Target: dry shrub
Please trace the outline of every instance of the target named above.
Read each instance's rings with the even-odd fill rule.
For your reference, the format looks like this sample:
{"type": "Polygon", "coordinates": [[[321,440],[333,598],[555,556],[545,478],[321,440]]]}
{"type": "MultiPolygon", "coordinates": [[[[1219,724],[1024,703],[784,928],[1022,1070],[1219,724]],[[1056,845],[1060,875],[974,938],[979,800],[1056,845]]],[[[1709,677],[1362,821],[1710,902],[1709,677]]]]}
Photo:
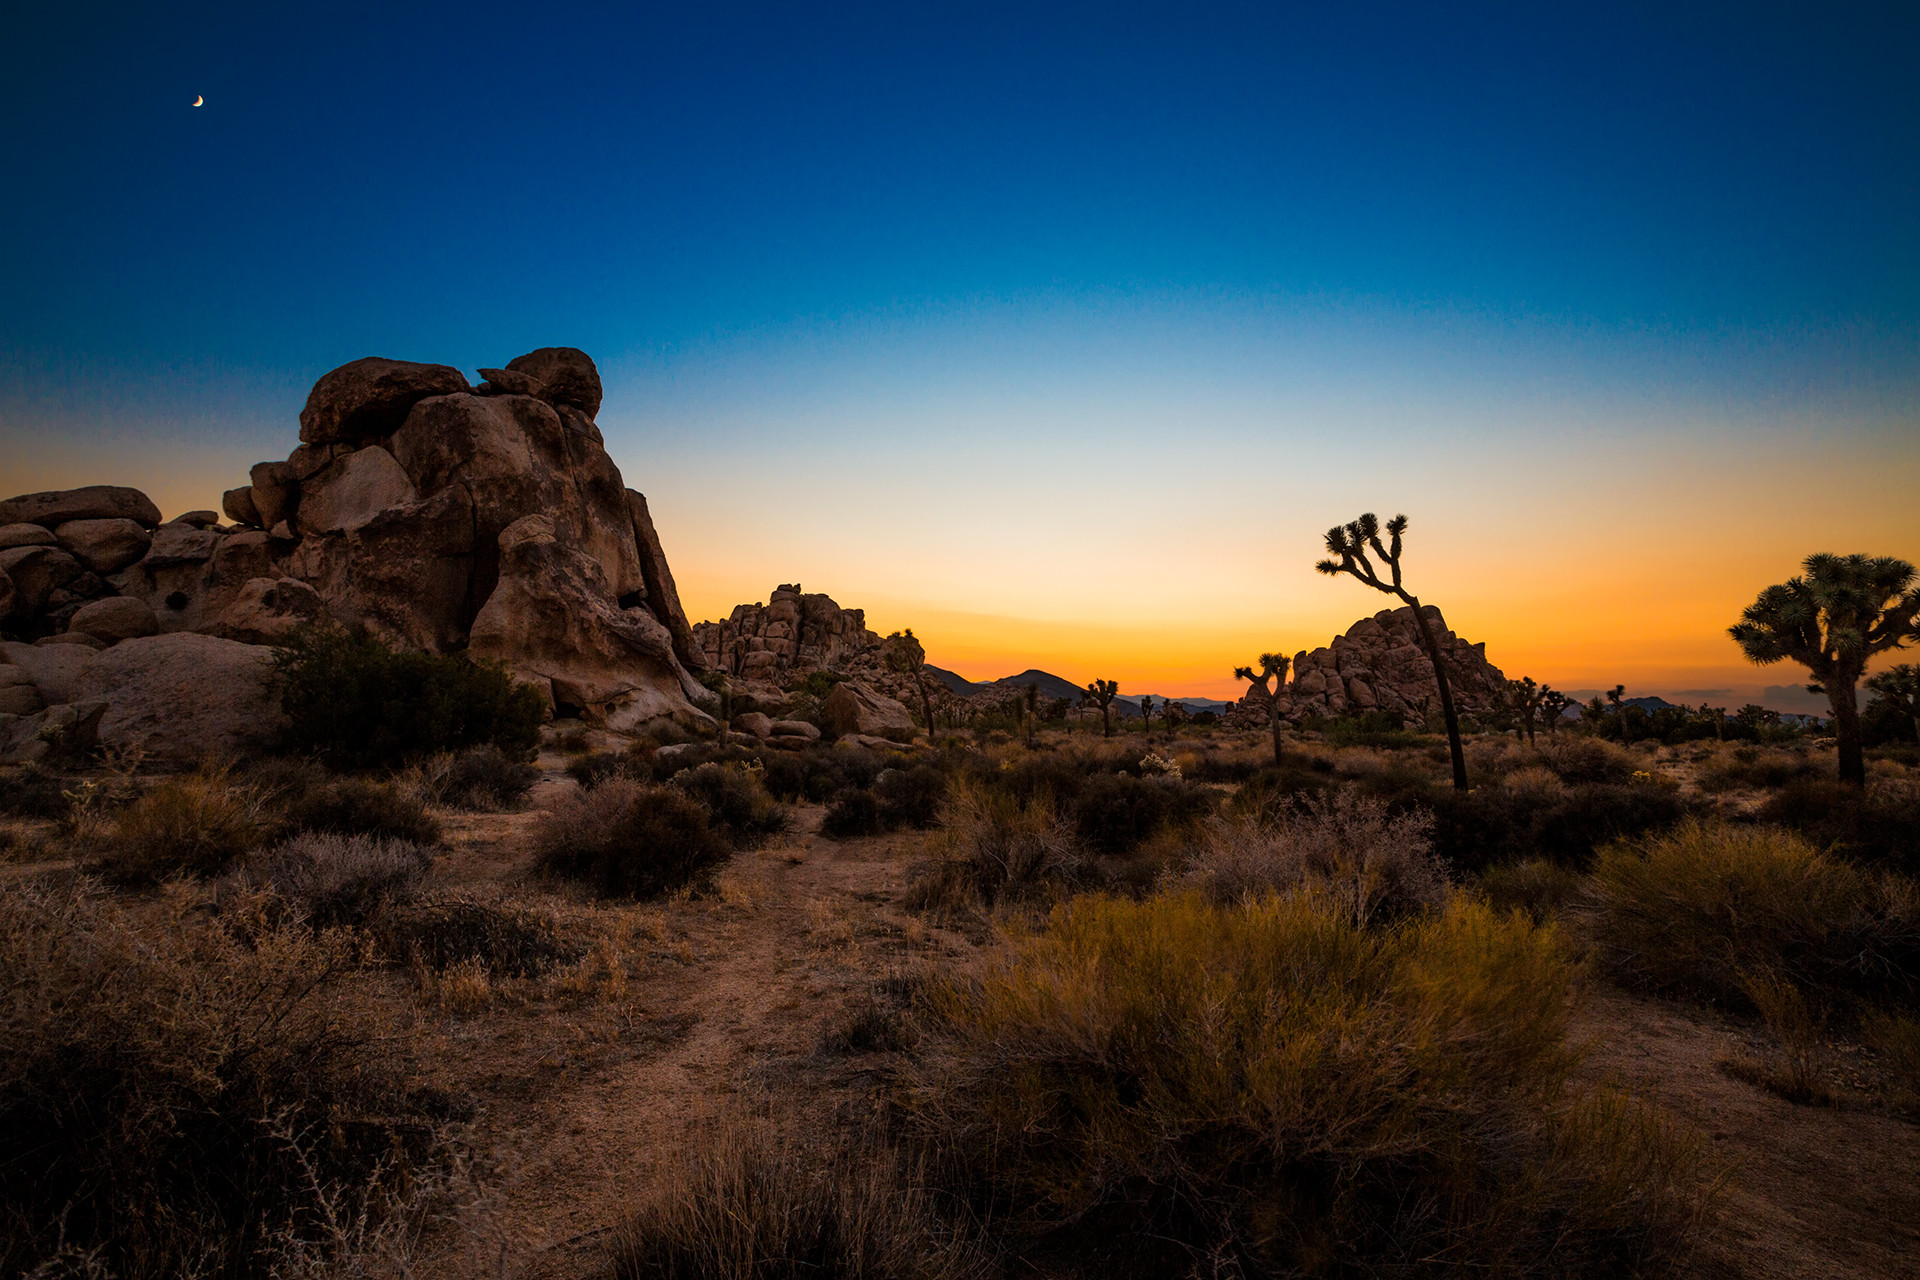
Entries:
{"type": "Polygon", "coordinates": [[[235,785],[225,771],[210,771],[164,781],[130,803],[115,817],[99,851],[97,871],[120,884],[151,884],[175,875],[211,876],[217,874],[258,839],[263,830],[259,799],[253,788],[235,785]]]}
{"type": "Polygon", "coordinates": [[[428,845],[437,844],[442,834],[438,821],[428,814],[421,798],[398,785],[348,777],[321,782],[290,798],[282,820],[285,829],[292,831],[321,831],[342,834],[364,834],[428,845]]]}
{"type": "Polygon", "coordinates": [[[1449,888],[1446,872],[1431,850],[1432,816],[1422,811],[1392,814],[1383,802],[1346,790],[1279,802],[1268,809],[1262,821],[1215,821],[1179,878],[1219,903],[1311,886],[1323,891],[1360,925],[1436,908],[1444,904],[1449,888]]]}
{"type": "Polygon", "coordinates": [[[735,848],[755,848],[771,836],[785,832],[791,824],[787,808],[775,801],[764,785],[762,770],[755,766],[709,762],[678,772],[669,784],[704,804],[711,827],[725,834],[735,848]]]}
{"type": "Polygon", "coordinates": [[[412,788],[430,802],[480,812],[501,812],[517,808],[540,775],[538,767],[513,759],[491,743],[455,754],[443,753],[409,767],[405,774],[412,788]]]}
{"type": "Polygon", "coordinates": [[[1444,912],[1367,930],[1327,895],[1309,891],[1218,905],[1194,891],[1137,901],[1083,896],[1057,906],[1041,931],[1007,930],[1005,950],[979,975],[932,980],[917,1004],[920,1049],[906,1070],[904,1105],[911,1129],[962,1198],[1041,1270],[1173,1277],[1213,1274],[1664,1275],[1701,1210],[1694,1145],[1642,1104],[1573,1083],[1565,1030],[1571,966],[1554,931],[1456,897],[1444,912]]]}
{"type": "Polygon", "coordinates": [[[1864,1029],[1868,1043],[1879,1053],[1885,1068],[1892,1077],[1898,1090],[1907,1095],[1905,1100],[1909,1106],[1920,1105],[1920,1019],[1911,1015],[1875,1010],[1864,1019],[1864,1029]]]}
{"type": "Polygon", "coordinates": [[[303,914],[316,928],[366,924],[384,905],[416,892],[433,864],[431,851],[408,841],[365,835],[344,835],[328,832],[306,832],[244,858],[234,874],[234,885],[256,890],[268,890],[303,914]]]}
{"type": "Polygon", "coordinates": [[[1689,820],[1670,833],[1634,845],[1616,844],[1601,850],[1593,875],[1592,931],[1601,956],[1615,973],[1632,984],[1663,992],[1695,994],[1749,1007],[1748,975],[1782,978],[1815,995],[1845,994],[1910,999],[1920,968],[1920,896],[1912,882],[1887,874],[1872,874],[1822,853],[1800,835],[1776,828],[1705,824],[1689,820]]]}
{"type": "Polygon", "coordinates": [[[1625,748],[1606,740],[1576,733],[1561,733],[1551,740],[1537,744],[1536,753],[1541,763],[1568,784],[1619,784],[1629,782],[1635,773],[1644,770],[1645,760],[1625,748]]]}
{"type": "Polygon", "coordinates": [[[582,954],[581,945],[566,938],[557,915],[551,909],[510,899],[487,899],[464,894],[414,898],[392,904],[375,918],[372,928],[387,958],[408,964],[418,973],[440,975],[465,966],[477,966],[488,974],[521,978],[537,977],[557,966],[575,962],[582,954]]]}
{"type": "Polygon", "coordinates": [[[1029,800],[1003,789],[986,787],[961,777],[949,789],[941,833],[935,845],[939,859],[918,874],[908,888],[907,905],[914,910],[952,911],[1000,901],[1043,898],[1078,883],[1086,875],[1086,860],[1068,823],[1057,814],[1049,792],[1040,789],[1029,800]]]}
{"type": "Polygon", "coordinates": [[[22,883],[0,898],[0,979],[6,1022],[0,1052],[0,1273],[16,1275],[65,1250],[118,1277],[256,1274],[262,1244],[272,1232],[304,1233],[318,1186],[362,1184],[433,1126],[404,1086],[398,1031],[340,989],[355,962],[343,935],[272,923],[263,911],[239,905],[215,918],[181,896],[165,899],[166,917],[147,930],[85,888],[22,883]],[[290,1150],[287,1135],[303,1135],[301,1152],[290,1150]]]}
{"type": "Polygon", "coordinates": [[[1772,1061],[1733,1060],[1722,1065],[1729,1073],[1762,1086],[1790,1101],[1801,1103],[1829,1102],[1834,1099],[1822,1081],[1830,1059],[1825,1043],[1826,1017],[1793,982],[1769,974],[1749,975],[1741,985],[1749,1003],[1758,1011],[1776,1040],[1777,1048],[1772,1061]]]}
{"type": "Polygon", "coordinates": [[[649,897],[678,890],[726,859],[731,851],[725,838],[709,825],[707,809],[697,800],[670,786],[646,786],[626,778],[610,778],[596,787],[562,799],[540,821],[532,838],[537,866],[546,873],[584,881],[596,891],[608,896],[649,897]]]}
{"type": "Polygon", "coordinates": [[[1697,776],[1702,791],[1721,793],[1738,789],[1776,789],[1794,782],[1832,772],[1802,753],[1742,745],[1716,755],[1702,766],[1697,776]]]}
{"type": "Polygon", "coordinates": [[[874,1145],[843,1147],[822,1159],[816,1143],[783,1138],[764,1123],[735,1120],[716,1124],[681,1147],[621,1232],[615,1247],[612,1274],[620,1280],[968,1280],[990,1274],[980,1255],[947,1232],[896,1156],[874,1145]]]}
{"type": "Polygon", "coordinates": [[[1518,863],[1499,864],[1488,868],[1480,876],[1477,887],[1481,895],[1494,909],[1503,913],[1519,910],[1541,924],[1552,919],[1578,899],[1585,881],[1577,872],[1545,859],[1529,859],[1518,863]]]}
{"type": "Polygon", "coordinates": [[[65,816],[69,806],[65,782],[58,776],[44,771],[37,765],[29,764],[18,768],[0,770],[0,814],[12,817],[55,819],[65,816]]]}

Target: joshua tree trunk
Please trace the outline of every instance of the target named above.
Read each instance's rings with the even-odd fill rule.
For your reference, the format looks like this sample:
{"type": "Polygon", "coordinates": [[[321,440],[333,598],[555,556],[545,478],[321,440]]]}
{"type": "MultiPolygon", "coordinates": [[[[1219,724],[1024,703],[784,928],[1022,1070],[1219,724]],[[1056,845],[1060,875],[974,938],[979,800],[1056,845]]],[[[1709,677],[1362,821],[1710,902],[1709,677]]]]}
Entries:
{"type": "Polygon", "coordinates": [[[1424,616],[1420,603],[1416,597],[1405,595],[1411,607],[1423,645],[1434,668],[1443,715],[1448,735],[1454,788],[1464,792],[1469,789],[1458,717],[1443,659],[1430,625],[1424,616]]]}
{"type": "MultiPolygon", "coordinates": [[[[1864,789],[1866,781],[1859,712],[1856,700],[1855,680],[1850,679],[1822,680],[1829,697],[1837,747],[1839,780],[1864,789]]],[[[1920,720],[1915,727],[1920,732],[1920,720]]]]}

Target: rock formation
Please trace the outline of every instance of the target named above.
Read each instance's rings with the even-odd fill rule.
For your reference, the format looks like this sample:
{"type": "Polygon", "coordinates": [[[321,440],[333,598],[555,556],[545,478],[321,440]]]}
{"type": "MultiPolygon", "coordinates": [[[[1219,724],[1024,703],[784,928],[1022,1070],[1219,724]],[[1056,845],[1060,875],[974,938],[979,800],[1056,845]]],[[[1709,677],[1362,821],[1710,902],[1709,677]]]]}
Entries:
{"type": "Polygon", "coordinates": [[[767,604],[736,605],[726,622],[703,622],[692,627],[692,637],[708,668],[741,678],[784,686],[817,670],[847,674],[861,657],[880,652],[883,638],[866,627],[862,609],[842,609],[829,595],[803,592],[797,583],[776,586],[767,604]]]}
{"type": "MultiPolygon", "coordinates": [[[[1378,709],[1417,723],[1440,705],[1433,667],[1419,641],[1418,629],[1409,606],[1363,618],[1327,646],[1293,656],[1290,681],[1280,690],[1282,716],[1295,724],[1310,716],[1329,717],[1378,709]]],[[[1485,711],[1498,704],[1505,694],[1505,675],[1487,661],[1484,643],[1468,643],[1448,629],[1437,606],[1423,606],[1446,664],[1456,702],[1463,713],[1485,711]]],[[[1229,724],[1264,727],[1268,724],[1267,703],[1252,690],[1228,711],[1229,724]]]]}
{"type": "MultiPolygon", "coordinates": [[[[493,659],[547,691],[555,707],[619,729],[659,716],[704,720],[694,704],[708,660],[689,627],[644,496],[626,487],[594,420],[603,391],[592,359],[572,348],[543,348],[483,373],[477,388],[454,368],[369,357],[335,369],[317,381],[300,416],[300,443],[284,461],[259,463],[222,501],[231,525],[200,511],[163,523],[155,505],[137,490],[110,486],[25,495],[0,503],[0,624],[18,672],[8,676],[3,705],[67,706],[84,693],[129,703],[131,685],[160,679],[136,664],[124,681],[105,676],[131,661],[120,653],[183,633],[216,637],[251,655],[215,650],[227,665],[252,661],[301,622],[326,617],[421,649],[493,659]],[[76,673],[91,662],[104,682],[97,691],[76,673]],[[72,656],[40,658],[57,647],[72,656]]],[[[99,722],[110,735],[125,719],[115,704],[99,722]]]]}

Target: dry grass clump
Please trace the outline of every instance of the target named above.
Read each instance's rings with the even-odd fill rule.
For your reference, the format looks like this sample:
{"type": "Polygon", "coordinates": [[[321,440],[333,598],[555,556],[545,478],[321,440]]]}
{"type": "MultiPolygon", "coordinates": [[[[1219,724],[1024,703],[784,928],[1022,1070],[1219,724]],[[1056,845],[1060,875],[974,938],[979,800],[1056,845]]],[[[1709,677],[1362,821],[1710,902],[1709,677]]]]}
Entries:
{"type": "Polygon", "coordinates": [[[1420,811],[1392,814],[1382,802],[1347,789],[1280,802],[1269,807],[1262,821],[1215,821],[1178,878],[1220,904],[1310,886],[1322,891],[1359,925],[1438,908],[1445,902],[1449,887],[1445,869],[1432,853],[1430,814],[1420,811]]]}
{"type": "Polygon", "coordinates": [[[430,1133],[431,1125],[405,1088],[396,1030],[342,991],[355,962],[342,934],[281,923],[241,903],[213,918],[180,895],[165,901],[166,917],[147,929],[85,887],[19,883],[0,899],[0,982],[5,1020],[0,1055],[0,1273],[16,1276],[62,1254],[119,1277],[256,1275],[269,1237],[306,1231],[318,1187],[362,1184],[405,1149],[404,1135],[430,1133]]]}
{"type": "Polygon", "coordinates": [[[1905,1014],[1876,1011],[1863,1020],[1866,1039],[1879,1054],[1898,1091],[1905,1096],[1899,1100],[1909,1109],[1920,1108],[1920,1018],[1905,1014]]]}
{"type": "Polygon", "coordinates": [[[1195,891],[1137,901],[1085,896],[1060,904],[1040,931],[1008,930],[1004,953],[978,976],[934,979],[918,1002],[920,1048],[907,1068],[903,1103],[910,1128],[965,1202],[1040,1270],[1172,1277],[1196,1274],[1666,1275],[1702,1212],[1697,1148],[1645,1105],[1573,1083],[1564,1027],[1572,968],[1554,931],[1456,897],[1443,913],[1362,929],[1344,905],[1310,891],[1217,905],[1195,891]]]}
{"type": "Polygon", "coordinates": [[[1635,773],[1645,770],[1645,759],[1610,741],[1583,734],[1567,732],[1558,734],[1550,740],[1537,743],[1534,752],[1541,763],[1568,784],[1619,784],[1631,781],[1635,773]]]}
{"type": "Polygon", "coordinates": [[[1024,800],[1014,793],[960,777],[949,786],[942,831],[935,844],[938,860],[918,874],[908,889],[907,904],[911,910],[953,911],[1010,900],[1045,898],[1072,886],[1084,878],[1088,864],[1070,825],[1056,811],[1049,792],[1041,791],[1024,800]]]}
{"type": "Polygon", "coordinates": [[[463,968],[501,977],[531,978],[580,959],[585,948],[567,937],[553,909],[514,899],[495,899],[463,894],[421,896],[393,904],[376,918],[371,928],[385,956],[424,974],[444,975],[463,968]]]}
{"type": "Polygon", "coordinates": [[[821,1159],[815,1144],[777,1136],[767,1124],[736,1120],[718,1124],[684,1145],[623,1229],[615,1246],[612,1274],[620,1280],[963,1280],[990,1274],[982,1256],[945,1228],[896,1156],[873,1145],[844,1147],[821,1159]]]}
{"type": "Polygon", "coordinates": [[[410,766],[402,775],[404,784],[428,802],[480,812],[506,812],[518,807],[541,774],[535,766],[513,759],[495,745],[489,744],[458,753],[443,753],[410,766]]]}
{"type": "Polygon", "coordinates": [[[787,808],[774,800],[764,784],[762,770],[751,766],[710,762],[677,772],[669,784],[700,802],[706,808],[710,824],[725,835],[735,848],[754,848],[771,836],[786,831],[792,822],[787,808]]]}
{"type": "Polygon", "coordinates": [[[646,897],[674,891],[729,857],[729,842],[709,825],[706,806],[682,791],[668,786],[646,786],[625,778],[610,778],[594,788],[563,799],[541,819],[533,838],[536,865],[545,872],[583,881],[608,896],[646,897]]]}
{"type": "Polygon", "coordinates": [[[409,841],[366,835],[344,835],[328,832],[303,832],[268,849],[252,852],[242,860],[233,877],[236,886],[270,891],[316,927],[363,926],[388,903],[411,895],[422,885],[432,864],[432,851],[409,841]]]}
{"type": "Polygon", "coordinates": [[[1911,998],[1920,968],[1920,889],[1900,876],[1870,873],[1821,852],[1802,836],[1776,827],[1712,825],[1689,820],[1668,834],[1635,844],[1614,844],[1602,850],[1593,871],[1593,931],[1599,953],[1616,974],[1635,985],[1666,992],[1688,993],[1750,1006],[1749,975],[1769,975],[1813,992],[1899,999],[1911,998]]]}
{"type": "Polygon", "coordinates": [[[1703,791],[1721,793],[1738,789],[1775,789],[1806,779],[1832,775],[1832,767],[1824,767],[1804,753],[1742,744],[1716,754],[1702,765],[1698,773],[1698,783],[1703,791]]]}
{"type": "Polygon", "coordinates": [[[437,844],[441,837],[440,823],[427,812],[422,799],[401,786],[355,777],[345,777],[321,781],[293,795],[287,802],[280,824],[288,831],[321,831],[342,834],[364,834],[428,845],[437,844]]]}
{"type": "Polygon", "coordinates": [[[97,872],[120,884],[151,884],[176,875],[211,876],[219,873],[264,834],[265,824],[259,795],[250,787],[234,784],[223,769],[165,780],[135,799],[111,819],[98,841],[97,872]]]}
{"type": "Polygon", "coordinates": [[[1497,864],[1486,869],[1479,878],[1476,886],[1484,899],[1499,912],[1522,911],[1537,922],[1548,922],[1579,899],[1585,879],[1571,869],[1546,859],[1535,858],[1516,863],[1497,864]]]}

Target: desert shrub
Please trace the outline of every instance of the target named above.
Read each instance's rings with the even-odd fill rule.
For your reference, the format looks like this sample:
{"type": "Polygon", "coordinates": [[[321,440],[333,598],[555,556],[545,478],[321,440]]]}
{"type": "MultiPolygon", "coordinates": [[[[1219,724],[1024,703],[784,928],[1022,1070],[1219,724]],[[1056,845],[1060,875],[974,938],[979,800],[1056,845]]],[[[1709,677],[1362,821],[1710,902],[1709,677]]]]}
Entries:
{"type": "Polygon", "coordinates": [[[1371,710],[1354,715],[1337,717],[1323,727],[1328,741],[1343,747],[1405,748],[1419,745],[1423,740],[1420,734],[1405,729],[1399,716],[1385,711],[1371,710]]]}
{"type": "Polygon", "coordinates": [[[905,769],[889,769],[878,776],[875,786],[882,821],[888,828],[911,827],[923,830],[936,824],[946,794],[947,780],[941,771],[927,764],[905,769]]]}
{"type": "Polygon", "coordinates": [[[68,784],[58,776],[45,772],[36,765],[31,764],[15,769],[0,771],[0,814],[11,817],[53,819],[64,816],[70,804],[64,792],[68,784]]]}
{"type": "Polygon", "coordinates": [[[416,896],[393,904],[376,918],[372,928],[388,958],[431,973],[443,973],[463,965],[477,966],[493,975],[528,978],[582,958],[584,947],[564,937],[558,920],[551,910],[509,899],[498,900],[462,894],[416,896]]]}
{"type": "Polygon", "coordinates": [[[706,806],[677,788],[645,785],[617,778],[562,800],[541,818],[532,837],[536,865],[544,872],[584,881],[598,892],[609,896],[648,897],[678,889],[728,857],[728,841],[710,826],[706,806]]]}
{"type": "Polygon", "coordinates": [[[723,1122],[680,1149],[621,1232],[614,1246],[612,1273],[618,1280],[944,1280],[964,1280],[991,1274],[981,1257],[951,1235],[894,1155],[874,1146],[838,1148],[823,1158],[815,1144],[777,1136],[766,1122],[723,1122]]]}
{"type": "Polygon", "coordinates": [[[1910,1106],[1920,1101],[1920,1019],[1908,1014],[1876,1010],[1869,1013],[1862,1024],[1866,1039],[1880,1056],[1897,1089],[1908,1095],[1907,1101],[1910,1106]]]}
{"type": "Polygon", "coordinates": [[[1552,739],[1538,743],[1536,748],[1542,763],[1568,784],[1592,784],[1625,783],[1644,767],[1644,762],[1619,745],[1593,736],[1569,732],[1555,735],[1552,739]]]}
{"type": "Polygon", "coordinates": [[[0,1043],[0,1274],[20,1275],[64,1248],[68,1258],[92,1256],[92,1273],[122,1276],[251,1276],[263,1271],[262,1246],[275,1234],[305,1230],[329,1188],[365,1185],[382,1164],[420,1151],[406,1136],[432,1130],[427,1099],[404,1088],[404,1042],[361,1001],[345,1001],[338,990],[355,963],[345,937],[292,924],[274,927],[238,907],[215,918],[178,906],[159,927],[147,931],[83,890],[15,884],[0,900],[0,974],[8,1028],[0,1043]]]}
{"type": "Polygon", "coordinates": [[[1382,802],[1346,790],[1276,805],[1258,821],[1215,821],[1190,857],[1179,878],[1222,905],[1244,898],[1313,887],[1363,925],[1441,907],[1449,891],[1446,870],[1433,854],[1430,837],[1431,818],[1418,812],[1392,815],[1382,802]]]}
{"type": "Polygon", "coordinates": [[[1353,783],[1398,811],[1427,810],[1433,815],[1435,850],[1457,871],[1472,873],[1503,862],[1543,857],[1580,869],[1589,864],[1595,849],[1611,840],[1637,837],[1671,827],[1694,810],[1678,789],[1646,773],[1626,783],[1577,783],[1566,785],[1481,786],[1463,794],[1428,775],[1389,767],[1353,783]]]}
{"type": "Polygon", "coordinates": [[[427,845],[439,843],[441,833],[439,822],[428,813],[422,800],[393,784],[352,777],[331,779],[294,797],[287,805],[281,822],[288,831],[330,832],[344,835],[363,834],[427,845]]]}
{"type": "Polygon", "coordinates": [[[1596,849],[1610,841],[1637,838],[1675,826],[1695,810],[1677,788],[1647,776],[1622,784],[1592,783],[1569,786],[1559,799],[1530,809],[1522,849],[1576,868],[1589,865],[1596,849]]]}
{"type": "Polygon", "coordinates": [[[1802,753],[1780,750],[1768,750],[1744,745],[1714,756],[1699,769],[1698,782],[1703,791],[1718,793],[1738,789],[1776,789],[1801,780],[1819,776],[1823,771],[1819,763],[1802,753]]]}
{"type": "Polygon", "coordinates": [[[547,698],[533,686],[517,684],[503,666],[476,663],[462,656],[443,656],[396,648],[377,638],[332,627],[306,627],[295,633],[275,655],[275,675],[283,708],[289,717],[288,744],[298,752],[318,756],[337,769],[385,768],[439,752],[492,744],[517,759],[537,749],[540,727],[547,714],[547,698]]]}
{"type": "Polygon", "coordinates": [[[848,788],[835,797],[824,816],[821,831],[833,839],[845,839],[880,834],[886,827],[881,815],[880,802],[871,790],[860,788],[848,788]]]}
{"type": "Polygon", "coordinates": [[[1661,1274],[1697,1216],[1696,1148],[1646,1107],[1572,1080],[1565,1028],[1571,967],[1553,931],[1464,900],[1386,928],[1362,929],[1337,905],[1311,892],[1216,905],[1194,892],[1135,901],[1083,896],[1057,905],[1043,930],[1008,930],[1004,951],[980,974],[932,980],[917,1005],[920,1040],[902,1094],[910,1133],[932,1153],[932,1167],[1041,1274],[1054,1262],[1125,1276],[1189,1276],[1201,1259],[1215,1275],[1661,1274]]]}
{"type": "Polygon", "coordinates": [[[644,767],[628,755],[616,752],[591,752],[575,757],[566,767],[567,775],[583,787],[592,788],[610,778],[637,779],[643,777],[644,767]]]}
{"type": "Polygon", "coordinates": [[[137,798],[118,813],[95,867],[108,878],[121,884],[150,884],[175,875],[214,876],[263,834],[257,797],[250,788],[235,785],[225,772],[216,771],[165,780],[137,798]]]}
{"type": "Polygon", "coordinates": [[[1076,833],[1087,846],[1099,853],[1113,855],[1130,853],[1163,829],[1189,827],[1211,812],[1214,796],[1207,788],[1172,777],[1137,777],[1119,772],[1089,778],[1073,802],[1072,813],[1076,833]]]}
{"type": "Polygon", "coordinates": [[[1515,863],[1505,863],[1488,867],[1480,877],[1476,888],[1493,909],[1502,913],[1520,910],[1541,924],[1551,920],[1576,900],[1584,882],[1578,873],[1561,864],[1545,859],[1534,858],[1515,863]]]}
{"type": "Polygon", "coordinates": [[[1911,876],[1920,876],[1920,785],[1904,780],[1875,781],[1864,791],[1830,779],[1806,779],[1790,784],[1759,807],[1757,818],[1796,830],[1818,845],[1860,862],[1891,867],[1911,876]]]}
{"type": "Polygon", "coordinates": [[[1901,877],[1872,874],[1821,852],[1802,836],[1777,828],[1688,823],[1665,835],[1634,844],[1624,842],[1603,848],[1593,870],[1593,934],[1602,959],[1623,980],[1657,991],[1695,994],[1750,1008],[1746,982],[1754,974],[1786,979],[1809,992],[1909,998],[1920,971],[1920,891],[1901,877]]]}
{"type": "MultiPolygon", "coordinates": [[[[1003,792],[1021,804],[1029,804],[1045,796],[1056,807],[1067,808],[1079,795],[1087,780],[1087,762],[1066,753],[1024,753],[989,771],[974,773],[976,783],[1003,792]]],[[[1101,772],[1110,772],[1113,765],[1103,760],[1097,764],[1101,772]]]]}
{"type": "Polygon", "coordinates": [[[431,851],[408,841],[365,835],[307,832],[245,856],[234,871],[234,886],[272,892],[280,901],[297,909],[314,928],[364,925],[386,903],[413,893],[423,883],[432,864],[431,851]]]}
{"type": "Polygon", "coordinates": [[[954,911],[978,904],[991,905],[1003,899],[1027,899],[1050,896],[1086,878],[1086,858],[1071,829],[1045,792],[1024,803],[1012,794],[962,779],[950,788],[934,863],[918,871],[909,885],[906,904],[913,910],[954,911]]]}
{"type": "Polygon", "coordinates": [[[761,781],[760,770],[744,766],[709,763],[677,773],[670,784],[705,805],[712,827],[726,835],[735,848],[751,848],[790,828],[790,816],[786,808],[774,800],[761,781]]]}
{"type": "Polygon", "coordinates": [[[532,765],[511,759],[497,745],[487,744],[458,753],[450,761],[440,789],[440,802],[462,808],[486,812],[504,811],[517,807],[540,776],[539,770],[532,765]]]}

